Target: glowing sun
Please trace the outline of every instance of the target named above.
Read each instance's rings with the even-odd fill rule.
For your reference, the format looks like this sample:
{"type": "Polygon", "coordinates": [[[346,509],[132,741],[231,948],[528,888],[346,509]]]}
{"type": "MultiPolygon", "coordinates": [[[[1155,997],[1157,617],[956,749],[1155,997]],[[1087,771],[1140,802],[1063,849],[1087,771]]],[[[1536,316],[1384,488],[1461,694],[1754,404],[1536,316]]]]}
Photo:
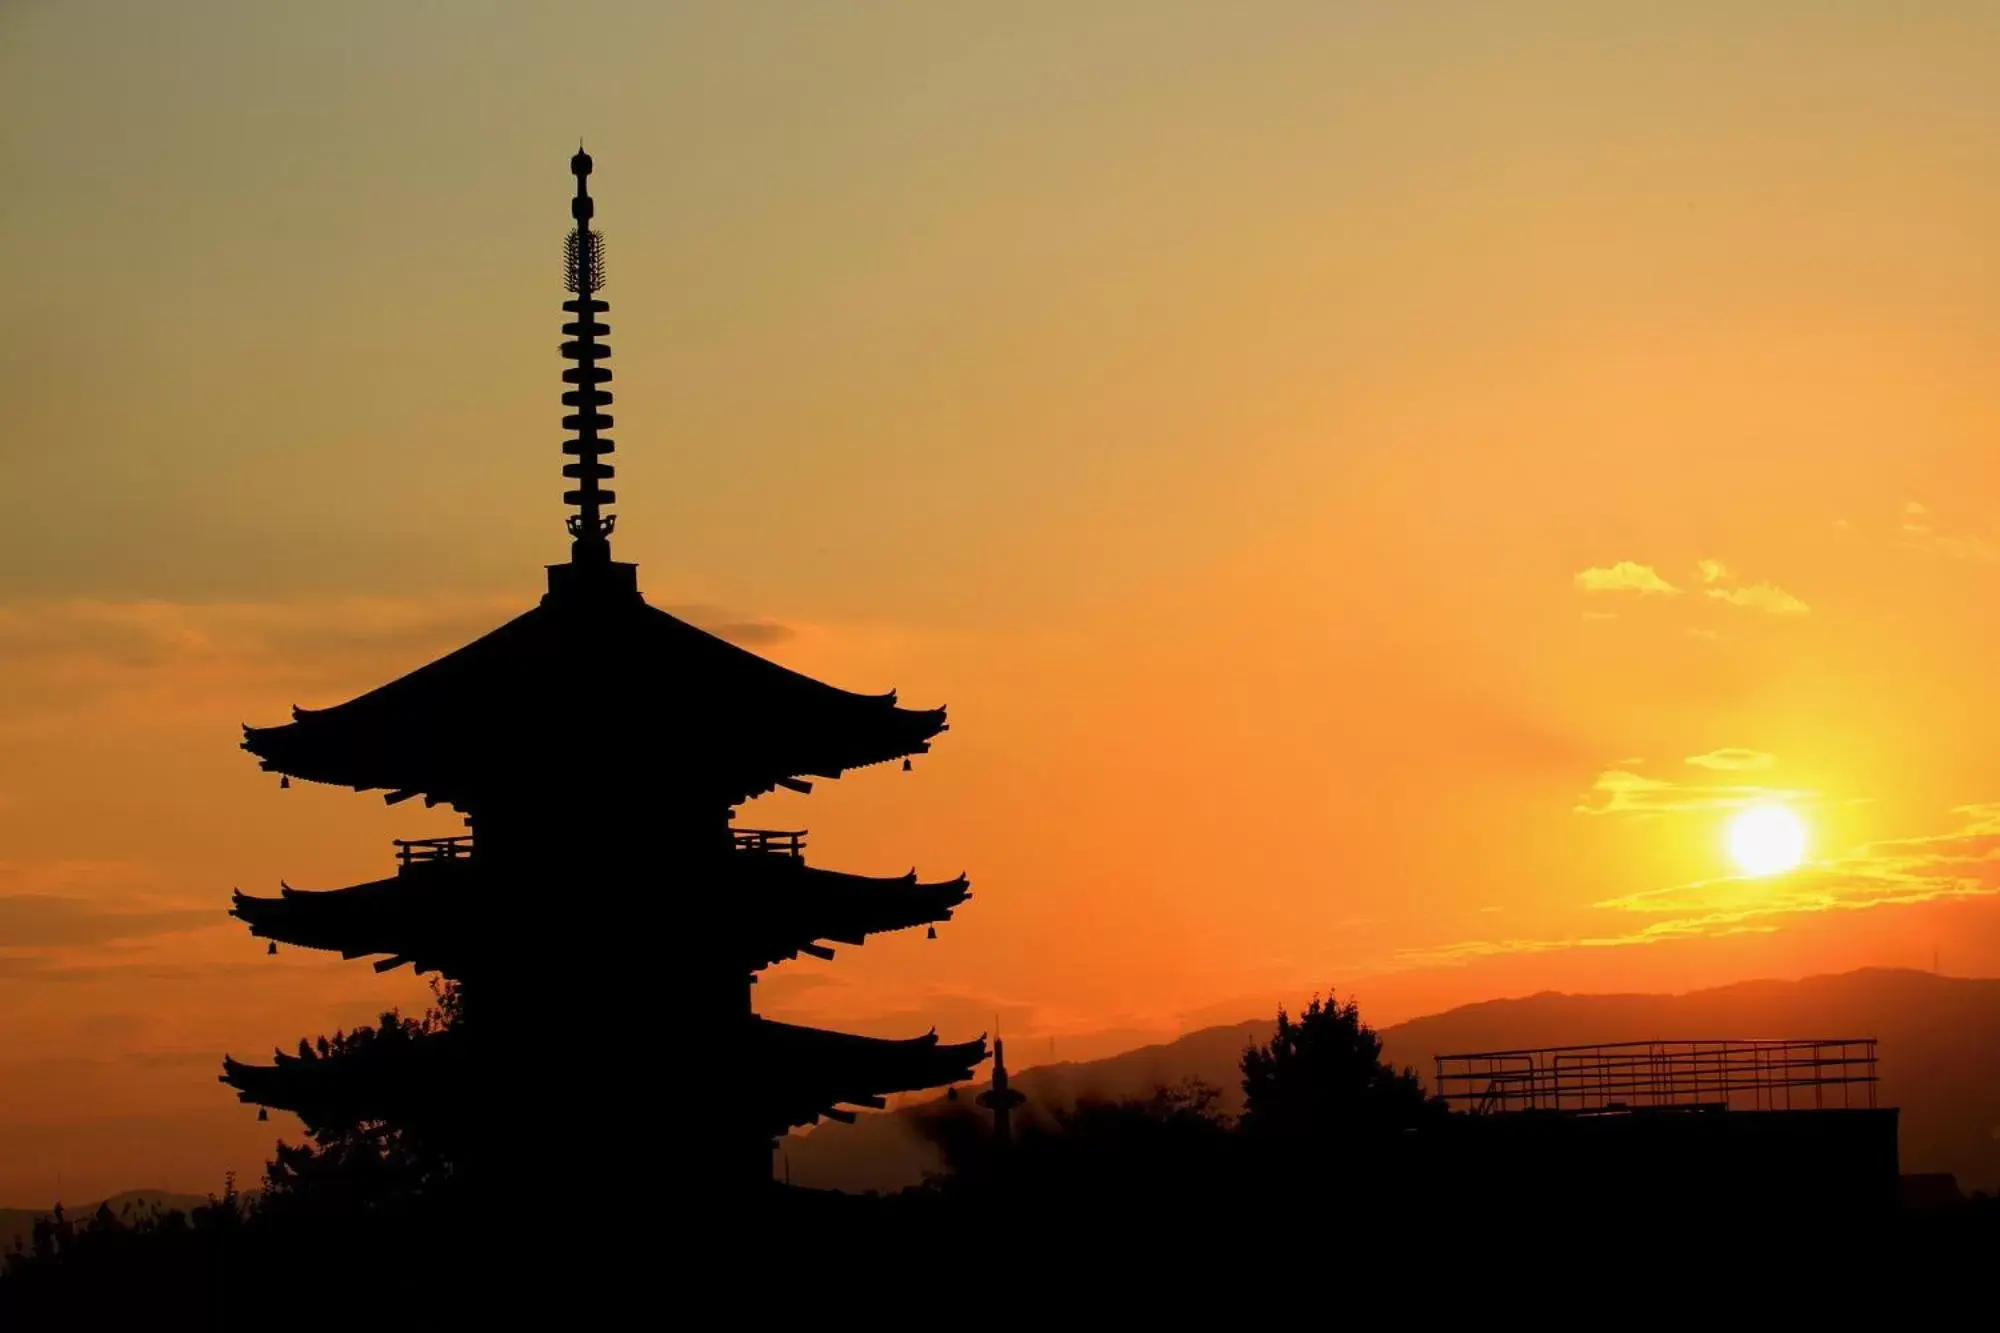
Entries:
{"type": "Polygon", "coordinates": [[[1753,807],[1736,816],[1727,827],[1727,845],[1733,859],[1744,875],[1765,876],[1791,871],[1803,862],[1809,836],[1804,822],[1788,808],[1776,805],[1753,807]]]}

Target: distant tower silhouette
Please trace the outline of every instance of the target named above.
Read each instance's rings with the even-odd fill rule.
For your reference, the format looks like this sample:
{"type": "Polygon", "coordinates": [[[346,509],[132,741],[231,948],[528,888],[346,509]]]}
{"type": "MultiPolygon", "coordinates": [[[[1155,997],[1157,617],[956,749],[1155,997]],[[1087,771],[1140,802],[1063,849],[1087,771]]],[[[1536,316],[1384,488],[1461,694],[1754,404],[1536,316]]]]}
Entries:
{"type": "Polygon", "coordinates": [[[986,1056],[985,1041],[879,1040],[762,1019],[752,1009],[756,973],[801,954],[832,958],[828,941],[859,946],[871,934],[944,922],[969,895],[967,878],[866,877],[807,865],[803,832],[732,828],[735,806],[778,788],[809,793],[810,781],[922,754],[946,727],[944,710],[902,709],[893,695],[856,695],[783,668],[645,603],[634,565],[611,560],[609,371],[602,243],[588,189],[592,158],[579,147],[564,255],[564,443],[569,561],[551,566],[541,604],[467,645],[354,700],[245,733],[243,745],[270,772],[460,811],[470,834],[400,841],[393,875],[342,889],[236,897],[232,913],[263,938],[443,975],[461,983],[459,1018],[448,1030],[325,1056],[306,1046],[265,1066],[225,1060],[223,1078],[245,1102],[295,1111],[312,1126],[374,1121],[418,1129],[452,1156],[455,1177],[500,1193],[544,1169],[539,1153],[599,1150],[632,1198],[737,1194],[772,1180],[774,1140],[791,1128],[884,1106],[886,1096],[965,1080],[986,1056]],[[649,1137],[641,1153],[597,1114],[606,1105],[649,1137]]]}
{"type": "Polygon", "coordinates": [[[1026,1101],[1025,1095],[1009,1086],[1009,1076],[1004,1061],[1004,1041],[996,1035],[993,1044],[993,1059],[990,1089],[978,1097],[978,1104],[993,1113],[996,1149],[1004,1151],[1012,1144],[1012,1117],[1014,1109],[1026,1101]]]}

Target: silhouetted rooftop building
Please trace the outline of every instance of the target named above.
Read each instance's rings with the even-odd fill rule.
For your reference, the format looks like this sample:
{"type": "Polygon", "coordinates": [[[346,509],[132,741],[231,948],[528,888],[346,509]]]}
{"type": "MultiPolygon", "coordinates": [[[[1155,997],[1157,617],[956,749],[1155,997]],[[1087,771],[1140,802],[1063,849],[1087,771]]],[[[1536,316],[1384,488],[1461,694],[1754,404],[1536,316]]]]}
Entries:
{"type": "Polygon", "coordinates": [[[1719,1222],[1750,1216],[1879,1219],[1894,1212],[1898,1199],[1897,1110],[1876,1107],[1876,1043],[1871,1037],[1803,1040],[1656,1041],[1437,1055],[1435,1088],[1459,1114],[1442,1126],[1433,1161],[1449,1191],[1520,1212],[1556,1210],[1610,1219],[1646,1216],[1719,1222]]]}
{"type": "Polygon", "coordinates": [[[283,1055],[264,1067],[226,1061],[223,1077],[245,1100],[304,1114],[422,1123],[459,1137],[460,1156],[503,1172],[523,1139],[615,1106],[674,1163],[659,1179],[729,1188],[770,1176],[770,1144],[789,1128],[883,1104],[886,1095],[964,1080],[986,1056],[985,1041],[878,1040],[767,1021],[751,1012],[755,972],[802,953],[831,958],[827,941],[860,945],[870,934],[944,922],[968,896],[967,879],[870,878],[807,865],[802,832],[733,829],[734,807],[759,794],[925,753],[946,724],[944,711],[900,708],[895,695],[854,694],[788,670],[645,603],[632,565],[611,559],[613,450],[602,239],[592,227],[591,158],[579,150],[565,259],[564,422],[570,559],[551,567],[541,604],[460,649],[348,702],[246,732],[243,745],[273,773],[461,811],[468,835],[398,841],[394,874],[340,889],[236,897],[233,912],[261,938],[444,975],[461,983],[462,1019],[451,1030],[349,1059],[283,1055]]]}

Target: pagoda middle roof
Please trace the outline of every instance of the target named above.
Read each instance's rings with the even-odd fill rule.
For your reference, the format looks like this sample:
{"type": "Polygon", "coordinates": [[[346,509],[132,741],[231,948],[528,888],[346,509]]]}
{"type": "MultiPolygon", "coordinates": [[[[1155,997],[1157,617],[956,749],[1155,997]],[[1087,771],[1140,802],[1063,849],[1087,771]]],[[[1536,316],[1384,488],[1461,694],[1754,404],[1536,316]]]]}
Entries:
{"type": "MultiPolygon", "coordinates": [[[[830,958],[832,950],[817,946],[823,940],[859,947],[871,935],[945,922],[971,896],[968,878],[962,874],[953,880],[920,882],[914,870],[901,877],[867,877],[791,863],[798,868],[788,871],[783,864],[764,867],[746,866],[747,883],[759,890],[758,901],[747,906],[763,909],[753,926],[757,968],[797,957],[802,951],[830,958]]],[[[787,862],[792,858],[751,856],[741,857],[746,861],[787,862]]]]}
{"type": "MultiPolygon", "coordinates": [[[[478,890],[479,863],[466,857],[413,864],[390,877],[328,890],[299,890],[285,884],[277,897],[235,893],[230,914],[248,924],[254,936],[301,947],[338,952],[347,959],[384,955],[378,971],[410,963],[418,973],[436,970],[460,978],[469,963],[467,941],[484,938],[477,918],[485,907],[478,890]]],[[[921,882],[914,871],[899,877],[870,877],[809,866],[796,857],[737,851],[720,858],[714,891],[730,895],[745,970],[758,970],[805,953],[830,956],[819,940],[859,946],[870,935],[943,922],[970,896],[968,878],[921,882]]]]}
{"type": "Polygon", "coordinates": [[[778,665],[644,602],[635,591],[585,592],[572,587],[466,645],[355,699],[324,709],[295,708],[290,724],[245,728],[244,745],[270,772],[359,789],[419,792],[448,803],[523,775],[575,772],[578,761],[603,760],[616,780],[637,772],[666,785],[695,783],[739,801],[769,789],[780,780],[822,776],[922,753],[945,726],[945,711],[901,709],[894,694],[851,693],[778,665]]]}
{"type": "Polygon", "coordinates": [[[451,977],[462,977],[462,942],[468,935],[466,913],[475,903],[471,862],[460,858],[410,866],[391,877],[330,890],[299,890],[285,884],[276,898],[234,892],[230,915],[247,923],[253,936],[305,948],[339,952],[346,959],[387,954],[377,971],[411,963],[417,972],[440,971],[451,977]]]}

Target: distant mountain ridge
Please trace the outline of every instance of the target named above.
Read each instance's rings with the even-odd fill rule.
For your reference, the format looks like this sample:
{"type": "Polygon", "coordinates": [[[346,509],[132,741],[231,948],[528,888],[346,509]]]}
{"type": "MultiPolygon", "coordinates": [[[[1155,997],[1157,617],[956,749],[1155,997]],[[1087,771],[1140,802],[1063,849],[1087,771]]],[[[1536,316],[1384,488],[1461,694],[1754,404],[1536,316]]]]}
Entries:
{"type": "MultiPolygon", "coordinates": [[[[2000,1188],[2000,980],[1952,978],[1912,970],[1870,969],[1793,981],[1752,981],[1683,994],[1572,995],[1552,992],[1471,1004],[1382,1029],[1385,1057],[1432,1080],[1434,1054],[1650,1039],[1876,1037],[1880,1044],[1878,1104],[1901,1107],[1902,1162],[1905,1173],[1951,1172],[1965,1188],[2000,1188]]],[[[1237,1060],[1250,1041],[1267,1039],[1272,1023],[1262,1019],[1201,1030],[1102,1060],[1034,1066],[1017,1072],[1012,1081],[1037,1106],[1062,1105],[1083,1097],[1144,1096],[1159,1086],[1194,1077],[1221,1089],[1224,1110],[1242,1109],[1237,1060]]],[[[940,1166],[935,1150],[911,1129],[930,1102],[860,1119],[852,1126],[832,1124],[781,1141],[785,1169],[796,1184],[849,1190],[900,1189],[940,1166]]]]}
{"type": "MultiPolygon", "coordinates": [[[[156,1210],[162,1213],[179,1210],[187,1213],[210,1202],[207,1197],[149,1189],[124,1191],[105,1199],[64,1206],[66,1218],[79,1223],[86,1221],[106,1204],[124,1220],[134,1220],[156,1210]]],[[[24,1247],[31,1244],[35,1220],[50,1215],[52,1208],[0,1208],[0,1256],[10,1252],[19,1244],[24,1247]]]]}

